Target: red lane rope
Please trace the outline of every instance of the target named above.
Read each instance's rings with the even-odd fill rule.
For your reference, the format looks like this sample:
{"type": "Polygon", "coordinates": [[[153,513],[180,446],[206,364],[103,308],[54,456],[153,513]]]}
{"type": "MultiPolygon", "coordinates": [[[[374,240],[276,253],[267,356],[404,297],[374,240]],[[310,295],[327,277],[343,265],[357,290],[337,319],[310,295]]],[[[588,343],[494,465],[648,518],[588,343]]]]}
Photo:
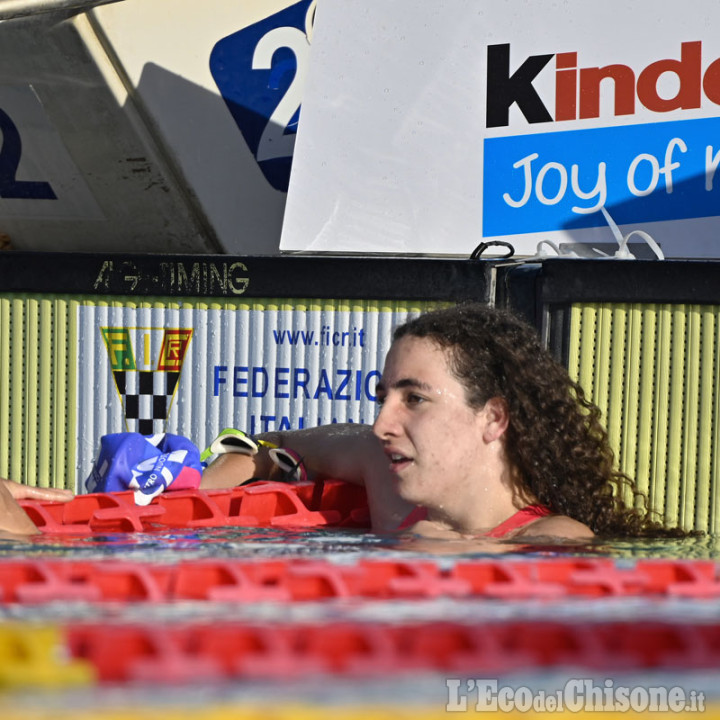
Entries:
{"type": "Polygon", "coordinates": [[[148,531],[167,527],[190,528],[227,526],[262,527],[369,527],[369,516],[364,488],[335,480],[328,480],[322,485],[309,482],[289,484],[264,481],[232,489],[208,491],[188,490],[162,493],[149,506],[138,506],[134,504],[132,491],[81,495],[66,503],[21,500],[20,504],[43,533],[90,535],[94,533],[148,531]]]}
{"type": "Polygon", "coordinates": [[[114,560],[92,561],[45,559],[22,559],[0,560],[0,604],[38,604],[62,601],[162,603],[187,600],[237,602],[275,601],[280,602],[324,601],[336,598],[354,598],[370,601],[401,599],[461,598],[566,600],[571,598],[642,597],[709,599],[720,597],[720,564],[701,560],[637,560],[633,566],[618,566],[609,558],[569,558],[459,561],[449,567],[422,560],[403,561],[362,559],[352,564],[337,564],[321,559],[306,560],[294,558],[264,560],[205,559],[163,564],[114,560]]]}
{"type": "Polygon", "coordinates": [[[256,625],[238,623],[161,625],[153,626],[126,624],[70,624],[65,629],[70,656],[90,662],[102,682],[146,681],[150,679],[181,681],[243,677],[281,677],[326,674],[385,676],[425,670],[461,673],[495,672],[557,666],[580,668],[622,670],[646,668],[709,669],[720,668],[720,624],[676,624],[665,622],[632,622],[566,623],[535,620],[467,625],[454,622],[432,622],[392,625],[375,623],[345,622],[256,625]]]}

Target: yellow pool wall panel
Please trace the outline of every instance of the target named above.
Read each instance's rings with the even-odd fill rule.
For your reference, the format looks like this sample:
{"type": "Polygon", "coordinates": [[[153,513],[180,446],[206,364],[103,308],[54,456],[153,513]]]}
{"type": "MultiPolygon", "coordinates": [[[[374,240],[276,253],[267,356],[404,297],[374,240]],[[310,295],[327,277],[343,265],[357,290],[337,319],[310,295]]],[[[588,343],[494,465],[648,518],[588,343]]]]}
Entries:
{"type": "Polygon", "coordinates": [[[66,468],[74,466],[76,449],[74,392],[77,382],[72,342],[76,301],[62,296],[16,294],[0,297],[0,445],[4,450],[0,455],[0,475],[32,485],[58,487],[66,487],[66,468]]]}
{"type": "Polygon", "coordinates": [[[719,532],[718,484],[720,480],[720,354],[718,350],[718,335],[720,327],[720,306],[680,304],[577,303],[571,307],[568,364],[570,374],[581,384],[591,400],[601,409],[620,469],[635,479],[640,489],[647,493],[650,505],[666,525],[713,532],[719,532]]]}

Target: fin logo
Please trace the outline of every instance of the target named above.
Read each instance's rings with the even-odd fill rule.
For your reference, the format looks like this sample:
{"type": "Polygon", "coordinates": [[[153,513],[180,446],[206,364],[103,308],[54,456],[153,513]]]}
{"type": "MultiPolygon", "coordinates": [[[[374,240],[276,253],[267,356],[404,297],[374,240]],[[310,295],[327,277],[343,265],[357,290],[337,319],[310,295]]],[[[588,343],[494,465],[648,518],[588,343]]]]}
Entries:
{"type": "Polygon", "coordinates": [[[715,105],[720,105],[720,58],[715,60],[702,72],[702,41],[681,42],[680,59],[665,58],[652,62],[638,73],[626,64],[611,64],[601,67],[578,68],[578,52],[569,52],[529,56],[511,74],[510,63],[510,44],[489,45],[487,49],[487,93],[486,124],[487,128],[508,126],[510,108],[515,104],[528,123],[533,123],[596,118],[600,117],[601,83],[611,84],[614,104],[612,110],[613,116],[634,115],[638,103],[650,111],[659,113],[700,108],[704,96],[715,105]],[[533,83],[554,58],[555,60],[555,93],[554,116],[533,83]],[[675,75],[677,89],[673,97],[663,97],[658,87],[661,77],[666,74],[675,75]]]}
{"type": "Polygon", "coordinates": [[[116,388],[121,400],[126,427],[128,431],[149,435],[164,431],[178,384],[183,363],[192,335],[192,329],[178,329],[123,327],[102,327],[101,332],[108,355],[116,388]]]}
{"type": "Polygon", "coordinates": [[[283,192],[287,191],[312,36],[316,0],[303,0],[263,20],[240,30],[218,41],[210,54],[210,72],[232,116],[266,179],[273,188],[283,192]]]}

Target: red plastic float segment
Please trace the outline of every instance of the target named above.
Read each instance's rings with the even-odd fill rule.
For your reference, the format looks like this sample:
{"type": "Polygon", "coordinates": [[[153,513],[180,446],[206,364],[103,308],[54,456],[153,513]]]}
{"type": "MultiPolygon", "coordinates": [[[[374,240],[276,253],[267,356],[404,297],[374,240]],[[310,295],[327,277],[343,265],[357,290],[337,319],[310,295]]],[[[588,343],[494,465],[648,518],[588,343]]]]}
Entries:
{"type": "Polygon", "coordinates": [[[255,517],[261,525],[269,525],[273,527],[313,527],[337,524],[342,520],[341,513],[336,510],[312,511],[307,508],[298,495],[297,488],[283,483],[272,483],[268,482],[245,486],[240,505],[240,514],[255,517]]]}
{"type": "Polygon", "coordinates": [[[139,563],[115,562],[86,562],[44,561],[20,561],[0,562],[0,589],[3,602],[32,603],[42,603],[62,601],[100,602],[105,601],[140,602],[165,602],[169,599],[172,568],[139,563]]]}
{"type": "Polygon", "coordinates": [[[348,573],[353,573],[353,569],[339,566],[320,560],[220,561],[198,561],[178,564],[172,599],[206,599],[228,601],[316,601],[334,598],[347,598],[355,595],[346,581],[348,573]]]}
{"type": "Polygon", "coordinates": [[[645,621],[629,627],[627,623],[599,623],[594,627],[599,640],[607,651],[616,655],[619,669],[638,667],[657,668],[681,668],[690,669],[713,668],[720,666],[720,627],[715,623],[704,625],[645,621]]]}
{"type": "Polygon", "coordinates": [[[336,597],[350,597],[350,591],[344,579],[344,570],[338,566],[322,561],[218,561],[183,562],[177,566],[171,599],[203,599],[221,601],[279,601],[283,602],[312,600],[316,601],[336,597]]]}
{"type": "MultiPolygon", "coordinates": [[[[400,626],[396,631],[397,635],[396,640],[399,656],[411,659],[413,667],[418,669],[449,670],[461,672],[487,668],[489,660],[487,651],[488,647],[482,640],[480,633],[474,631],[468,626],[456,623],[434,621],[410,627],[400,626]]],[[[494,650],[501,650],[496,646],[492,645],[494,650]]],[[[483,625],[483,630],[488,631],[487,627],[483,625]]]]}
{"type": "Polygon", "coordinates": [[[88,535],[94,532],[129,532],[145,530],[145,524],[162,516],[165,510],[157,505],[143,507],[135,505],[133,493],[129,491],[116,493],[96,493],[76,496],[69,502],[59,502],[53,503],[24,500],[19,502],[39,529],[44,533],[88,535]]]}
{"type": "Polygon", "coordinates": [[[231,490],[208,493],[191,490],[163,493],[156,500],[158,504],[165,509],[165,515],[159,519],[160,523],[167,526],[192,528],[203,527],[214,527],[230,525],[258,526],[257,519],[249,516],[243,517],[230,517],[233,494],[231,490]]]}
{"type": "Polygon", "coordinates": [[[352,594],[345,579],[343,570],[338,566],[322,561],[309,561],[288,564],[281,580],[283,586],[294,601],[315,601],[333,598],[350,598],[352,594]]]}
{"type": "Polygon", "coordinates": [[[116,507],[99,509],[95,511],[89,521],[89,527],[94,532],[141,532],[147,529],[148,524],[159,521],[165,515],[165,508],[157,505],[139,506],[120,505],[116,507]]]}
{"type": "Polygon", "coordinates": [[[169,567],[158,567],[142,563],[104,563],[88,578],[88,582],[99,589],[103,601],[140,602],[151,602],[158,603],[167,601],[170,593],[170,584],[173,573],[169,567]]]}
{"type": "Polygon", "coordinates": [[[63,580],[76,586],[86,586],[93,589],[98,594],[97,601],[138,602],[165,602],[168,598],[172,568],[168,566],[158,566],[145,563],[111,560],[102,562],[84,561],[59,561],[53,564],[54,570],[63,580]]]}
{"type": "Polygon", "coordinates": [[[260,627],[254,628],[256,646],[253,650],[236,655],[233,665],[234,676],[256,678],[279,677],[292,678],[324,673],[326,669],[326,663],[320,655],[300,654],[293,648],[298,628],[286,626],[272,628],[260,627]]]}
{"type": "Polygon", "coordinates": [[[261,582],[250,576],[243,564],[223,561],[199,561],[180,563],[173,574],[169,600],[203,600],[231,602],[288,601],[292,599],[288,590],[276,581],[271,580],[261,582]]]}
{"type": "Polygon", "coordinates": [[[358,562],[356,572],[348,573],[347,581],[350,585],[352,593],[366,597],[389,598],[430,598],[446,596],[453,597],[468,597],[473,595],[473,587],[466,579],[443,570],[433,561],[379,561],[366,559],[358,562]]]}
{"type": "Polygon", "coordinates": [[[450,571],[454,578],[465,581],[470,587],[470,595],[510,599],[540,598],[547,599],[556,599],[567,595],[567,588],[562,584],[551,580],[539,579],[535,563],[491,561],[482,563],[459,563],[450,571]]]}
{"type": "Polygon", "coordinates": [[[63,525],[63,518],[61,503],[44,503],[39,501],[19,500],[19,503],[39,530],[44,533],[72,535],[89,535],[93,532],[87,524],[63,525]]]}
{"type": "Polygon", "coordinates": [[[134,493],[129,491],[113,493],[95,493],[75,496],[72,501],[59,504],[59,508],[62,512],[62,523],[66,525],[73,524],[88,524],[99,510],[111,510],[128,507],[135,508],[134,493]]]}
{"type": "Polygon", "coordinates": [[[259,527],[260,523],[256,517],[241,514],[241,502],[245,490],[244,486],[227,490],[213,490],[206,493],[218,506],[225,517],[223,524],[228,526],[259,527]]]}
{"type": "Polygon", "coordinates": [[[199,656],[185,651],[178,637],[179,630],[162,626],[157,627],[128,625],[84,626],[69,627],[67,634],[69,650],[74,658],[83,659],[91,663],[96,670],[100,682],[120,682],[167,683],[217,679],[221,674],[221,667],[217,660],[209,656],[199,656]]]}
{"type": "Polygon", "coordinates": [[[655,560],[639,561],[633,566],[625,567],[616,564],[612,558],[554,558],[550,560],[524,561],[500,561],[459,563],[452,569],[451,573],[472,583],[473,594],[500,597],[543,597],[550,599],[563,595],[597,597],[651,595],[671,595],[687,597],[713,597],[720,594],[720,587],[715,579],[718,566],[711,561],[681,560],[659,561],[655,560]]]}
{"type": "Polygon", "coordinates": [[[642,593],[647,581],[642,574],[631,568],[618,567],[612,558],[559,558],[552,561],[538,562],[534,567],[535,581],[543,583],[555,582],[563,586],[569,594],[595,597],[633,595],[642,593]]]}
{"type": "Polygon", "coordinates": [[[403,659],[398,654],[400,649],[394,636],[385,625],[370,623],[337,622],[330,624],[316,624],[302,628],[302,632],[293,632],[292,651],[305,663],[315,671],[334,674],[373,676],[398,673],[402,669],[403,659]]]}
{"type": "Polygon", "coordinates": [[[229,494],[223,492],[216,498],[213,490],[209,493],[218,504],[222,503],[228,524],[280,527],[316,527],[321,526],[368,527],[367,499],[364,488],[336,480],[326,480],[321,486],[310,482],[288,484],[264,481],[233,489],[229,494]],[[318,503],[317,488],[323,489],[318,503]]]}
{"type": "Polygon", "coordinates": [[[185,647],[188,652],[209,655],[218,661],[226,677],[295,677],[309,672],[321,670],[314,657],[304,665],[298,662],[297,654],[292,650],[292,641],[293,631],[285,625],[271,628],[231,623],[232,624],[203,626],[198,633],[194,627],[185,628],[185,647]]]}
{"type": "Polygon", "coordinates": [[[598,669],[617,666],[618,657],[611,647],[607,647],[601,642],[594,625],[590,623],[564,623],[557,621],[520,621],[495,625],[494,630],[498,635],[498,644],[505,649],[510,648],[524,657],[532,657],[534,665],[545,666],[579,666],[598,669]]]}
{"type": "Polygon", "coordinates": [[[309,510],[333,510],[340,513],[344,521],[348,521],[354,514],[358,515],[362,512],[368,510],[366,491],[362,486],[342,481],[331,479],[326,479],[320,484],[308,482],[294,485],[297,491],[298,496],[309,510]],[[318,502],[318,487],[322,491],[318,502]]]}
{"type": "Polygon", "coordinates": [[[636,569],[645,579],[647,593],[661,592],[670,596],[678,597],[711,598],[720,596],[720,583],[718,579],[718,564],[712,561],[696,560],[691,562],[675,561],[639,560],[636,564],[636,569]]]}
{"type": "Polygon", "coordinates": [[[155,652],[138,657],[128,668],[128,680],[145,684],[149,683],[178,684],[215,682],[223,675],[220,661],[211,654],[188,651],[183,632],[172,629],[159,628],[151,630],[155,652]]]}
{"type": "Polygon", "coordinates": [[[101,600],[101,593],[96,586],[82,582],[76,582],[64,574],[62,564],[39,561],[26,562],[20,561],[0,562],[0,588],[2,588],[2,601],[7,603],[37,604],[61,601],[78,601],[95,602],[101,600]]]}

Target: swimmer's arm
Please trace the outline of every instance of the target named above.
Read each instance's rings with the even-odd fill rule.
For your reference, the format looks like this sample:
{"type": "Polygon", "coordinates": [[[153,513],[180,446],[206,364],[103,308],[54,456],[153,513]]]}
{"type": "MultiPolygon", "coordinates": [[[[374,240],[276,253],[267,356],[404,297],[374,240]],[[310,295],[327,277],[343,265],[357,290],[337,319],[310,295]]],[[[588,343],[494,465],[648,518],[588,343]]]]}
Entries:
{"type": "MultiPolygon", "coordinates": [[[[357,424],[332,424],[301,430],[263,433],[255,436],[271,445],[294,450],[301,458],[309,476],[332,477],[356,484],[364,484],[367,468],[373,457],[376,463],[382,454],[380,447],[369,426],[357,424]]],[[[274,467],[268,452],[268,446],[262,444],[258,453],[251,457],[236,453],[222,454],[205,469],[200,488],[217,487],[232,487],[251,478],[271,478],[274,467]]]]}
{"type": "MultiPolygon", "coordinates": [[[[388,462],[379,442],[373,434],[370,426],[354,423],[326,425],[314,428],[292,431],[263,433],[259,438],[275,445],[294,450],[302,459],[310,478],[321,477],[333,478],[366,486],[373,530],[386,531],[395,529],[414,507],[398,496],[391,481],[388,462]]],[[[238,454],[223,454],[204,471],[201,485],[203,489],[235,486],[253,477],[271,478],[273,467],[266,447],[261,447],[260,452],[252,458],[238,454]]]]}
{"type": "Polygon", "coordinates": [[[213,488],[232,487],[252,478],[272,479],[274,467],[269,455],[269,447],[275,446],[294,450],[301,458],[309,476],[332,477],[356,484],[363,484],[365,472],[364,464],[368,453],[380,449],[368,426],[351,424],[334,424],[304,430],[264,433],[254,436],[270,445],[261,445],[257,454],[252,457],[237,453],[220,454],[204,471],[200,487],[204,489],[213,488]]]}
{"type": "Polygon", "coordinates": [[[260,437],[281,446],[291,448],[303,459],[310,478],[319,477],[333,478],[365,486],[373,530],[377,532],[395,531],[415,506],[400,498],[391,477],[389,462],[377,437],[373,434],[371,426],[355,423],[339,424],[330,425],[260,437]]]}
{"type": "Polygon", "coordinates": [[[355,484],[366,485],[379,475],[387,475],[389,468],[387,459],[378,440],[372,431],[371,426],[357,423],[335,423],[314,428],[278,433],[261,434],[260,438],[276,445],[294,450],[302,459],[310,478],[317,476],[338,479],[355,484]]]}
{"type": "Polygon", "coordinates": [[[271,463],[269,457],[261,457],[267,453],[262,452],[253,458],[240,454],[227,454],[219,455],[203,472],[200,484],[200,489],[205,490],[231,488],[253,478],[267,479],[270,477],[271,463]],[[266,468],[259,468],[261,459],[266,468]]]}
{"type": "Polygon", "coordinates": [[[18,503],[18,499],[25,499],[45,501],[68,501],[73,498],[73,493],[67,490],[48,488],[31,487],[0,478],[0,531],[9,534],[4,536],[24,536],[38,534],[38,529],[18,503]]]}

